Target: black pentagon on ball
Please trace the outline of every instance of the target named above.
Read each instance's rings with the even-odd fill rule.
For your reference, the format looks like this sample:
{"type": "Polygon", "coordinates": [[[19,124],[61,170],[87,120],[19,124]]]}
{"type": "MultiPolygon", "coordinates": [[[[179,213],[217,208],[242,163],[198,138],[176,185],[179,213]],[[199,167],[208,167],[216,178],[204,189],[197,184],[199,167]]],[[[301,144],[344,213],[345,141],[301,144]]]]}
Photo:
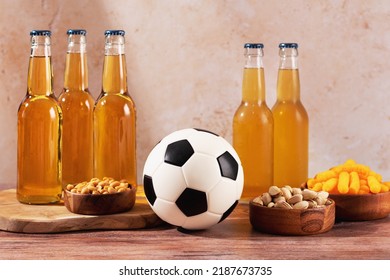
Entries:
{"type": "Polygon", "coordinates": [[[149,175],[144,175],[144,181],[143,179],[144,189],[145,195],[150,204],[153,206],[155,201],[156,201],[157,197],[155,193],[152,177],[148,176],[149,175]]]}
{"type": "Polygon", "coordinates": [[[221,218],[218,223],[222,222],[222,221],[228,217],[235,208],[237,206],[238,202],[238,200],[236,200],[229,209],[224,212],[221,218]]]}
{"type": "Polygon", "coordinates": [[[217,158],[218,163],[220,168],[221,176],[232,179],[232,180],[236,180],[238,174],[239,166],[237,162],[231,154],[227,151],[221,155],[217,158]]]}
{"type": "Polygon", "coordinates": [[[188,217],[194,216],[203,213],[207,211],[208,207],[207,201],[207,197],[205,192],[189,188],[186,188],[175,202],[179,209],[188,217]]]}
{"type": "Polygon", "coordinates": [[[174,165],[179,167],[183,166],[194,153],[194,149],[193,148],[188,140],[184,139],[185,140],[180,140],[172,143],[168,145],[165,153],[164,160],[166,163],[174,165]]]}

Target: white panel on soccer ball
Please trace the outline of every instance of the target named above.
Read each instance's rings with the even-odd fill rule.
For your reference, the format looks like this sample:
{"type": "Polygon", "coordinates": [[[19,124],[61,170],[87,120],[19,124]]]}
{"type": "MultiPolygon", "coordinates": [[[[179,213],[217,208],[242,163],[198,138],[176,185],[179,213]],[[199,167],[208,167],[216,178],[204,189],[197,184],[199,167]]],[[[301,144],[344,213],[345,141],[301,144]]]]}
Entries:
{"type": "Polygon", "coordinates": [[[209,228],[219,222],[222,216],[223,215],[218,215],[213,213],[207,212],[205,212],[196,216],[188,217],[185,221],[181,226],[182,227],[189,230],[200,230],[209,228]]]}
{"type": "Polygon", "coordinates": [[[196,152],[206,154],[212,156],[216,158],[220,155],[224,153],[226,150],[225,143],[220,142],[220,137],[208,132],[198,131],[194,129],[190,134],[190,138],[191,144],[196,152]]]}
{"type": "Polygon", "coordinates": [[[185,179],[183,175],[182,168],[172,165],[164,163],[153,173],[153,181],[155,193],[157,197],[170,201],[175,202],[180,195],[185,189],[187,187],[185,179]]]}
{"type": "Polygon", "coordinates": [[[207,191],[216,185],[221,178],[220,171],[216,158],[207,155],[195,153],[182,167],[185,179],[189,188],[207,192],[207,191]]]}
{"type": "Polygon", "coordinates": [[[184,223],[187,218],[180,210],[176,205],[174,202],[167,201],[159,198],[157,198],[152,208],[155,213],[164,221],[172,225],[179,226],[180,226],[184,223]]]}
{"type": "Polygon", "coordinates": [[[145,175],[153,176],[153,174],[160,164],[164,162],[164,158],[165,152],[167,145],[162,143],[158,143],[153,149],[150,153],[147,158],[146,163],[144,166],[143,174],[145,175]]]}
{"type": "Polygon", "coordinates": [[[222,178],[215,187],[211,189],[208,193],[208,211],[217,214],[223,214],[237,199],[238,201],[237,194],[237,186],[236,181],[226,178],[222,178]]]}
{"type": "MultiPolygon", "coordinates": [[[[237,185],[236,191],[237,189],[237,194],[236,194],[237,199],[240,199],[241,196],[243,191],[244,181],[244,177],[243,168],[240,166],[239,168],[237,177],[235,181],[236,181],[236,187],[237,185]]],[[[261,195],[260,193],[259,195],[261,195]]]]}

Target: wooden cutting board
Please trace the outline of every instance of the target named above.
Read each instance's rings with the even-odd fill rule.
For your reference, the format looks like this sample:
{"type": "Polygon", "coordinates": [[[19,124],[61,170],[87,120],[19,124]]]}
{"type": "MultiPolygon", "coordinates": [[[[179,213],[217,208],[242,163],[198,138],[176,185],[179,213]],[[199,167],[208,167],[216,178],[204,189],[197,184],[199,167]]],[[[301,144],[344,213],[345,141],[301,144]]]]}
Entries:
{"type": "Polygon", "coordinates": [[[0,230],[13,232],[34,233],[51,233],[86,230],[118,230],[148,228],[157,226],[163,223],[153,211],[148,204],[144,196],[137,194],[136,202],[133,208],[126,212],[109,215],[81,215],[70,212],[67,209],[62,203],[54,205],[29,205],[20,203],[16,198],[16,189],[0,190],[0,230]]]}

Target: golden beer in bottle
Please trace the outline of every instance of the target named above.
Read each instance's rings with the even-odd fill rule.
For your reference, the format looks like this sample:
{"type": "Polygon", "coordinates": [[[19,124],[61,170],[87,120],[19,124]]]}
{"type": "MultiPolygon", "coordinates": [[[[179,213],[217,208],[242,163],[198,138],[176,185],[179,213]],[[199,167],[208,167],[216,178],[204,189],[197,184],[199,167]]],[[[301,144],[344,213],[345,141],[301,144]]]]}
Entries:
{"type": "Polygon", "coordinates": [[[51,58],[51,32],[47,30],[34,30],[30,32],[31,38],[31,52],[29,63],[27,86],[27,93],[20,105],[18,110],[17,133],[18,131],[17,150],[17,198],[20,202],[30,204],[46,204],[60,202],[62,190],[61,181],[61,152],[62,114],[61,109],[53,92],[53,78],[51,58]]]}
{"type": "Polygon", "coordinates": [[[233,121],[233,145],[239,156],[243,167],[244,175],[244,186],[241,198],[244,202],[267,191],[269,187],[273,184],[273,120],[272,113],[266,103],[265,92],[264,68],[262,60],[263,54],[263,44],[245,44],[245,64],[243,76],[242,93],[242,102],[235,113],[233,121]]]}
{"type": "Polygon", "coordinates": [[[308,178],[308,142],[309,122],[308,115],[300,99],[300,84],[298,66],[298,45],[295,43],[281,43],[279,46],[279,53],[280,59],[277,84],[277,99],[275,104],[272,109],[274,120],[274,184],[278,186],[289,185],[292,187],[300,187],[308,178]]]}
{"type": "Polygon", "coordinates": [[[128,91],[126,62],[125,55],[125,32],[122,30],[107,30],[105,33],[105,53],[103,67],[102,91],[96,102],[94,110],[94,123],[95,177],[101,178],[106,177],[111,177],[117,180],[125,179],[135,187],[137,183],[136,148],[136,107],[128,91]]]}
{"type": "Polygon", "coordinates": [[[90,180],[93,176],[93,113],[94,101],[88,89],[88,71],[86,45],[86,30],[67,30],[68,40],[68,48],[66,56],[66,62],[64,80],[64,87],[59,99],[59,103],[62,109],[63,115],[63,131],[62,176],[63,187],[64,186],[90,180]]]}

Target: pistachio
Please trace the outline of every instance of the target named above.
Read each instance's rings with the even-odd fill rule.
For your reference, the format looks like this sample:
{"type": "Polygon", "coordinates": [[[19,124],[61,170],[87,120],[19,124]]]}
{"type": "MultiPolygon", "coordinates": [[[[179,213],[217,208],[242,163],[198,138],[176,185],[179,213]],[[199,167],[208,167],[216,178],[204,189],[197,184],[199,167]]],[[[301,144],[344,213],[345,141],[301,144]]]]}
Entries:
{"type": "Polygon", "coordinates": [[[312,200],[316,198],[317,198],[317,192],[312,190],[306,189],[305,188],[302,192],[303,198],[305,200],[312,200]]]}
{"type": "Polygon", "coordinates": [[[315,200],[317,203],[317,205],[322,206],[320,205],[325,205],[327,201],[327,198],[319,197],[318,196],[315,200]]]}
{"type": "Polygon", "coordinates": [[[297,203],[303,200],[303,195],[301,194],[297,194],[293,195],[290,199],[287,200],[288,203],[293,204],[297,203]]]}
{"type": "Polygon", "coordinates": [[[286,186],[282,187],[288,189],[292,194],[293,190],[292,187],[288,185],[284,185],[286,186]]]}
{"type": "Polygon", "coordinates": [[[268,193],[273,197],[278,196],[282,192],[280,188],[276,186],[271,186],[269,189],[268,193]]]}
{"type": "Polygon", "coordinates": [[[261,197],[257,197],[253,199],[253,203],[259,204],[260,205],[264,205],[263,201],[262,201],[261,197]]]}
{"type": "Polygon", "coordinates": [[[283,196],[278,196],[274,198],[273,201],[276,205],[278,202],[286,202],[286,198],[283,196]]]}
{"type": "Polygon", "coordinates": [[[280,201],[276,203],[275,202],[275,207],[278,208],[292,209],[292,206],[288,203],[285,201],[280,201]]]}
{"type": "Polygon", "coordinates": [[[328,199],[329,195],[329,193],[324,191],[319,191],[317,194],[317,196],[325,199],[328,199]]]}
{"type": "Polygon", "coordinates": [[[267,206],[267,207],[271,208],[275,206],[275,203],[274,202],[270,202],[267,206]]]}
{"type": "MultiPolygon", "coordinates": [[[[324,191],[317,192],[313,190],[297,188],[292,188],[286,185],[281,188],[277,186],[271,186],[268,191],[269,192],[265,192],[260,196],[254,198],[253,202],[262,206],[289,209],[303,209],[323,207],[332,203],[332,201],[328,199],[329,193],[324,191]]],[[[115,187],[116,190],[121,189],[122,183],[119,186],[115,187]]],[[[110,186],[106,186],[103,188],[107,191],[110,186]]]]}
{"type": "Polygon", "coordinates": [[[317,202],[313,200],[309,200],[308,203],[309,203],[309,207],[307,208],[313,208],[317,207],[317,202]]]}
{"type": "Polygon", "coordinates": [[[292,196],[291,187],[290,188],[290,189],[285,186],[286,187],[282,187],[281,189],[282,193],[286,200],[286,201],[290,199],[292,196]]]}
{"type": "Polygon", "coordinates": [[[307,201],[301,201],[297,203],[292,206],[292,208],[297,209],[307,209],[309,206],[309,202],[307,201]]]}
{"type": "Polygon", "coordinates": [[[261,198],[264,204],[264,205],[268,205],[272,200],[272,199],[269,193],[266,192],[265,194],[264,192],[261,198]]]}
{"type": "Polygon", "coordinates": [[[297,194],[301,194],[302,192],[303,191],[299,188],[292,188],[292,193],[293,195],[297,194]]]}

